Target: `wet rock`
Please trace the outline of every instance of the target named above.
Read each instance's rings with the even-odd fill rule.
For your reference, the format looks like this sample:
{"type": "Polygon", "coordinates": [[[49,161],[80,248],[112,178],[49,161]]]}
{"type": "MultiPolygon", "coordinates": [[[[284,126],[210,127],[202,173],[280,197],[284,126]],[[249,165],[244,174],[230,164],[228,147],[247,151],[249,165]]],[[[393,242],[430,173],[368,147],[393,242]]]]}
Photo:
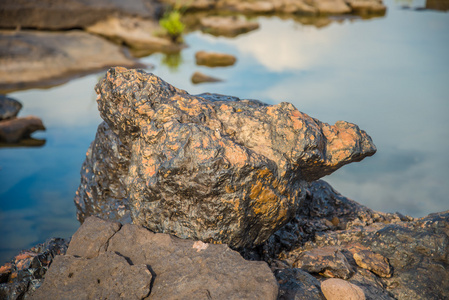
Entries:
{"type": "Polygon", "coordinates": [[[18,112],[22,109],[22,104],[18,101],[14,99],[7,97],[4,95],[0,95],[0,121],[13,118],[17,116],[18,112]]]}
{"type": "Polygon", "coordinates": [[[32,133],[38,130],[46,130],[41,120],[34,116],[29,116],[27,117],[15,118],[7,120],[0,121],[0,142],[12,143],[16,143],[25,138],[29,138],[32,133]]]}
{"type": "Polygon", "coordinates": [[[136,62],[126,57],[118,46],[114,45],[99,37],[81,31],[59,32],[15,31],[0,31],[0,63],[2,67],[0,71],[0,90],[15,89],[21,89],[38,85],[59,83],[76,74],[98,70],[106,67],[119,65],[131,67],[139,65],[136,62]]]}
{"type": "Polygon", "coordinates": [[[358,246],[359,247],[351,247],[347,249],[353,253],[353,257],[358,266],[371,271],[379,276],[384,277],[391,277],[393,272],[393,271],[388,261],[388,259],[381,255],[373,252],[368,249],[362,249],[358,246]]]}
{"type": "Polygon", "coordinates": [[[44,277],[53,259],[57,255],[63,255],[66,253],[68,245],[68,241],[60,238],[51,238],[44,243],[36,246],[28,250],[23,251],[16,256],[12,261],[0,267],[0,299],[14,300],[19,299],[27,299],[31,293],[41,286],[44,277]]]}
{"type": "Polygon", "coordinates": [[[106,222],[98,218],[91,217],[80,227],[70,244],[68,254],[56,258],[51,267],[41,288],[32,295],[32,299],[60,299],[101,298],[116,299],[121,292],[128,299],[167,299],[276,299],[278,288],[275,278],[265,262],[254,262],[246,261],[236,252],[223,245],[208,244],[198,241],[183,240],[164,234],[155,234],[140,226],[128,224],[123,225],[112,237],[105,239],[103,244],[89,236],[96,231],[95,235],[108,237],[117,228],[116,223],[106,222]],[[78,249],[105,249],[104,252],[81,252],[72,250],[72,246],[78,249]],[[96,257],[86,258],[83,254],[98,253],[96,257]]]}
{"type": "MultiPolygon", "coordinates": [[[[96,87],[100,114],[116,137],[130,152],[129,157],[123,157],[123,168],[112,171],[107,164],[98,174],[116,173],[120,180],[114,185],[127,193],[121,199],[128,198],[133,223],[147,227],[156,232],[165,232],[181,237],[228,244],[235,248],[250,247],[263,243],[274,232],[284,225],[295,213],[304,197],[308,183],[334,171],[347,163],[358,161],[375,153],[375,147],[367,134],[355,125],[341,121],[332,126],[312,118],[298,111],[293,105],[286,103],[270,106],[255,100],[241,100],[234,97],[211,94],[191,95],[170,85],[153,74],[122,68],[112,68],[96,87]]],[[[90,187],[99,185],[91,182],[92,177],[83,175],[81,184],[75,199],[82,220],[88,212],[98,210],[89,206],[105,202],[104,197],[108,192],[92,193],[90,187]]],[[[101,146],[95,151],[107,151],[116,144],[98,140],[92,144],[101,146]]],[[[86,164],[97,163],[88,157],[86,164]]]]}
{"type": "Polygon", "coordinates": [[[160,13],[161,7],[159,3],[155,1],[135,0],[126,1],[126,2],[110,0],[97,0],[93,1],[73,0],[68,1],[62,0],[42,0],[38,1],[18,0],[2,0],[0,3],[0,28],[6,28],[13,29],[18,27],[55,30],[68,29],[78,29],[88,26],[112,16],[138,16],[144,18],[155,19],[160,13]]]}
{"type": "Polygon", "coordinates": [[[320,248],[315,248],[304,252],[299,255],[296,260],[293,264],[294,267],[301,268],[310,273],[314,273],[321,274],[326,277],[336,277],[346,279],[350,278],[354,272],[354,271],[344,255],[340,251],[337,247],[322,247],[320,248]]]}
{"type": "Polygon", "coordinates": [[[121,142],[117,135],[113,133],[107,124],[103,122],[98,127],[95,139],[91,144],[87,152],[86,157],[81,169],[81,183],[82,187],[76,191],[75,202],[77,209],[77,217],[80,222],[84,222],[85,216],[95,215],[105,219],[109,219],[116,220],[122,223],[128,223],[132,222],[130,212],[129,201],[124,180],[128,170],[130,151],[129,147],[121,142]],[[105,148],[105,143],[110,146],[105,148]],[[105,174],[104,170],[109,170],[105,174]]]}
{"type": "Polygon", "coordinates": [[[169,38],[164,38],[161,36],[157,36],[156,33],[162,31],[156,20],[149,20],[133,17],[123,17],[119,18],[115,17],[109,17],[108,19],[99,21],[92,25],[88,26],[85,31],[103,36],[119,44],[123,43],[132,48],[137,49],[143,49],[154,52],[160,51],[167,52],[175,52],[181,50],[185,45],[173,43],[169,38]]]}
{"type": "Polygon", "coordinates": [[[31,299],[104,299],[144,299],[150,292],[150,286],[152,279],[152,275],[146,264],[131,264],[122,256],[113,252],[106,252],[90,259],[68,255],[55,257],[42,286],[31,295],[31,299]]]}
{"type": "Polygon", "coordinates": [[[300,269],[296,268],[289,269],[280,269],[273,271],[279,284],[279,293],[278,300],[326,300],[321,290],[321,285],[319,281],[314,277],[308,273],[300,269]]]}
{"type": "Polygon", "coordinates": [[[197,84],[207,82],[218,82],[223,80],[210,76],[206,75],[200,72],[196,72],[192,75],[191,79],[192,83],[197,84]]]}
{"type": "Polygon", "coordinates": [[[241,16],[209,16],[201,18],[200,22],[201,26],[203,32],[209,33],[213,35],[221,36],[233,37],[243,33],[246,33],[259,28],[259,24],[255,22],[247,20],[241,16]]]}
{"type": "Polygon", "coordinates": [[[334,278],[326,280],[321,283],[321,288],[323,293],[327,300],[366,300],[363,290],[358,286],[344,280],[334,278]]]}
{"type": "Polygon", "coordinates": [[[387,224],[381,221],[370,224],[351,225],[347,230],[334,231],[330,230],[315,233],[314,241],[308,242],[293,251],[289,252],[290,258],[300,257],[302,252],[309,251],[320,247],[335,246],[343,252],[346,250],[352,253],[359,253],[355,257],[359,256],[365,258],[361,266],[373,271],[371,272],[357,267],[355,275],[348,280],[357,284],[364,290],[366,295],[372,295],[372,299],[443,299],[449,297],[448,291],[445,287],[449,286],[448,262],[449,244],[449,211],[433,214],[421,219],[401,221],[399,218],[387,224]],[[369,249],[373,254],[366,255],[365,249],[369,249]],[[370,264],[370,257],[375,257],[375,262],[370,264]],[[388,261],[390,267],[386,266],[388,261]],[[373,275],[378,272],[378,276],[373,275]]]}
{"type": "Polygon", "coordinates": [[[235,56],[223,53],[210,52],[202,51],[198,51],[195,55],[196,64],[198,65],[202,65],[211,67],[224,66],[229,66],[234,65],[236,61],[236,57],[235,56]]]}

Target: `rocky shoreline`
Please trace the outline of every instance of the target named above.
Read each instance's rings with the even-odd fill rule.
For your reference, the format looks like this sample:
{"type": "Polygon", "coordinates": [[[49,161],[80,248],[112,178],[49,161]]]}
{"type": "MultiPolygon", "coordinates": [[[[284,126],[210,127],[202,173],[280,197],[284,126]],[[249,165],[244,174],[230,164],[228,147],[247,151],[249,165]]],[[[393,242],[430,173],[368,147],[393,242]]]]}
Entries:
{"type": "Polygon", "coordinates": [[[137,59],[141,53],[150,54],[156,52],[172,53],[181,51],[187,45],[173,42],[163,31],[158,22],[168,6],[181,6],[186,12],[183,18],[187,32],[200,29],[204,32],[215,35],[234,36],[259,28],[257,23],[246,19],[255,14],[279,14],[318,26],[323,26],[331,22],[327,15],[359,15],[364,17],[384,15],[387,8],[378,0],[359,0],[355,1],[333,0],[320,0],[308,1],[296,0],[244,1],[221,1],[200,0],[183,2],[173,1],[135,0],[124,3],[110,0],[94,1],[29,1],[4,0],[0,5],[0,91],[7,92],[29,88],[50,86],[62,83],[74,77],[119,65],[126,67],[142,67],[137,59]]]}
{"type": "Polygon", "coordinates": [[[144,71],[113,67],[96,86],[98,107],[104,122],[100,124],[81,171],[81,183],[75,199],[81,226],[70,241],[54,239],[21,253],[0,269],[0,295],[2,299],[89,299],[94,298],[177,299],[444,299],[448,297],[449,210],[417,219],[402,215],[377,212],[341,195],[320,178],[344,165],[374,154],[375,147],[369,136],[355,125],[342,121],[329,125],[300,112],[290,104],[267,105],[259,101],[214,94],[191,95],[144,71]]]}

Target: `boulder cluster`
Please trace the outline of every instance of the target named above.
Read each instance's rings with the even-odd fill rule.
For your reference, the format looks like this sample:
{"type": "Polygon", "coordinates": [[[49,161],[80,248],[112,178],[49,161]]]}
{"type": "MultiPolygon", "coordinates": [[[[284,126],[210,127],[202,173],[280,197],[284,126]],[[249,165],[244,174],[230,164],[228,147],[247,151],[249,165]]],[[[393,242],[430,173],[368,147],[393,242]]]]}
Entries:
{"type": "Polygon", "coordinates": [[[302,113],[289,103],[268,105],[256,100],[213,94],[192,95],[171,85],[155,75],[119,67],[110,69],[96,87],[98,107],[103,120],[89,149],[81,171],[81,182],[75,198],[78,218],[82,224],[70,241],[54,239],[17,255],[14,260],[0,268],[0,299],[335,299],[444,299],[449,297],[449,210],[418,219],[402,215],[376,212],[341,195],[320,178],[347,164],[374,154],[376,149],[370,137],[356,125],[342,121],[329,125],[302,113]]]}

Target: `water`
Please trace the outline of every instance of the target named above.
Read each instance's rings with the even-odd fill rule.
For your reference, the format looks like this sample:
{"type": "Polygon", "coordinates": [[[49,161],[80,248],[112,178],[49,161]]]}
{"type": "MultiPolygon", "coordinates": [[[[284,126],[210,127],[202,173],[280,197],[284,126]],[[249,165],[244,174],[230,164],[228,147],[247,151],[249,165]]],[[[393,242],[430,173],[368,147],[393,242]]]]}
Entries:
{"type": "MultiPolygon", "coordinates": [[[[336,20],[321,28],[275,17],[259,17],[260,29],[234,38],[218,38],[194,31],[185,37],[190,46],[177,57],[169,57],[180,65],[169,64],[166,56],[159,53],[140,60],[155,67],[147,69],[172,84],[191,93],[213,92],[260,100],[274,104],[283,101],[291,102],[300,110],[327,123],[343,120],[355,123],[370,134],[379,150],[373,157],[347,166],[324,178],[344,195],[377,210],[387,212],[399,212],[417,217],[430,213],[449,209],[449,160],[446,154],[449,144],[449,15],[445,12],[405,10],[400,8],[401,3],[387,2],[387,16],[366,20],[336,20]],[[233,54],[239,58],[235,66],[223,68],[208,68],[195,65],[194,54],[200,50],[217,51],[233,54]],[[196,70],[225,80],[218,83],[193,85],[189,78],[196,70]]],[[[0,148],[0,264],[9,259],[21,249],[28,248],[52,236],[69,237],[78,229],[73,198],[80,179],[79,172],[87,149],[101,120],[96,107],[94,86],[103,73],[99,73],[76,79],[57,87],[14,92],[8,95],[21,101],[24,107],[20,115],[35,115],[41,118],[48,130],[37,134],[33,137],[46,139],[45,146],[37,148],[0,148]]]]}

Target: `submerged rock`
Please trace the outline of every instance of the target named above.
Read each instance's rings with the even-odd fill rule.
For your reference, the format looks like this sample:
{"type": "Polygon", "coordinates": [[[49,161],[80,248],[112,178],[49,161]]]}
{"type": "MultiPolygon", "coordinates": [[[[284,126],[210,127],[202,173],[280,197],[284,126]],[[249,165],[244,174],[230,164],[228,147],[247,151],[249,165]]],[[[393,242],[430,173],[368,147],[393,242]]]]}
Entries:
{"type": "Polygon", "coordinates": [[[262,243],[294,216],[305,195],[308,182],[329,174],[346,164],[374,154],[376,149],[369,136],[355,125],[341,121],[332,126],[321,122],[302,113],[288,102],[270,106],[256,100],[242,100],[235,97],[212,94],[191,95],[170,85],[153,74],[122,68],[112,68],[96,87],[100,113],[106,124],[101,125],[83,166],[81,182],[75,201],[80,222],[94,211],[101,211],[101,215],[115,218],[117,209],[129,207],[133,223],[142,225],[156,232],[170,233],[182,238],[198,239],[207,242],[226,243],[235,248],[255,246],[262,243]],[[104,153],[112,153],[111,164],[100,160],[104,153]],[[120,157],[120,168],[117,167],[116,157],[120,157]]]}
{"type": "Polygon", "coordinates": [[[32,295],[30,299],[97,299],[101,298],[116,299],[123,297],[129,299],[273,299],[277,298],[278,288],[275,278],[265,262],[254,262],[246,261],[236,252],[223,245],[216,245],[178,239],[165,234],[155,234],[140,226],[128,224],[121,226],[115,222],[107,222],[95,217],[90,217],[73,236],[66,255],[56,257],[51,266],[41,287],[32,295]],[[102,237],[102,242],[92,237],[102,237]]]}

